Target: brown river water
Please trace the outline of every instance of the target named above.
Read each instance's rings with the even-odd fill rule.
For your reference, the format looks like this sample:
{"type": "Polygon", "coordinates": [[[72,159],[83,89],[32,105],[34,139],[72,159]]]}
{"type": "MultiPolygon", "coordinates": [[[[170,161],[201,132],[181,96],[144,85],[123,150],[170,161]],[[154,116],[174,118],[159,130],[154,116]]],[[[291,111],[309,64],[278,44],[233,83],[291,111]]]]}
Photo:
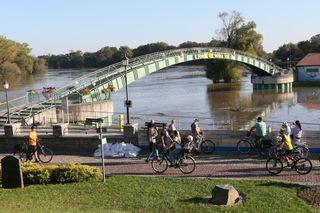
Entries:
{"type": "MultiPolygon", "coordinates": [[[[145,121],[153,119],[157,122],[170,122],[173,117],[177,120],[177,125],[179,129],[189,129],[194,118],[199,118],[202,129],[213,130],[219,129],[226,130],[233,130],[248,129],[254,122],[257,116],[262,116],[272,128],[278,129],[283,121],[292,122],[296,120],[300,120],[305,130],[320,130],[320,88],[293,88],[293,92],[279,93],[271,91],[253,91],[250,81],[250,75],[244,77],[240,83],[232,84],[227,84],[221,83],[213,85],[211,81],[205,77],[204,66],[174,66],[159,71],[142,78],[128,85],[129,98],[133,103],[130,113],[131,122],[137,122],[143,126],[145,121]]],[[[10,88],[8,93],[9,99],[23,95],[30,89],[36,89],[40,90],[44,87],[60,87],[93,70],[50,70],[46,73],[41,74],[30,77],[16,77],[10,80],[10,88]]],[[[117,122],[118,114],[125,114],[126,110],[124,106],[125,90],[123,89],[113,94],[112,99],[114,107],[114,121],[117,122]]],[[[2,88],[1,91],[0,100],[5,101],[5,95],[2,88]]]]}

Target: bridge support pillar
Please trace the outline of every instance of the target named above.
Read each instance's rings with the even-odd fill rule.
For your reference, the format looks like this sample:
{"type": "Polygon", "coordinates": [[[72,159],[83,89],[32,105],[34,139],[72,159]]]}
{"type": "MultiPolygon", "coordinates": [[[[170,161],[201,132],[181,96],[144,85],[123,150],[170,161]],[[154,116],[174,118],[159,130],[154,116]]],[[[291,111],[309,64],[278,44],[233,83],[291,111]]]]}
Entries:
{"type": "Polygon", "coordinates": [[[280,74],[282,75],[266,76],[252,76],[251,81],[254,90],[275,90],[281,92],[290,92],[292,91],[293,75],[291,74],[280,74]]]}
{"type": "Polygon", "coordinates": [[[124,140],[127,144],[128,143],[138,144],[138,123],[134,123],[136,124],[127,124],[123,125],[124,131],[124,140]]]}

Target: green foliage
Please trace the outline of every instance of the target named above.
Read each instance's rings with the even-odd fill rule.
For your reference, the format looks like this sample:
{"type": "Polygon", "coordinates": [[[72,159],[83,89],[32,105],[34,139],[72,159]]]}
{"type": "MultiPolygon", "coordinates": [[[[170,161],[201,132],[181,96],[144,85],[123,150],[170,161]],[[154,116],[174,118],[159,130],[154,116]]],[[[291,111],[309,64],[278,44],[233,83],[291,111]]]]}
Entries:
{"type": "Polygon", "coordinates": [[[293,66],[294,65],[306,55],[309,53],[316,52],[320,52],[320,34],[311,37],[309,40],[305,41],[301,41],[296,44],[291,43],[285,44],[284,44],[274,51],[273,52],[272,60],[278,65],[285,68],[289,65],[293,66]]]}
{"type": "Polygon", "coordinates": [[[8,78],[11,76],[13,76],[33,73],[35,71],[44,70],[48,69],[42,64],[46,64],[41,60],[33,57],[29,55],[31,49],[25,43],[21,44],[11,40],[7,39],[0,35],[0,78],[8,78]],[[38,66],[40,62],[43,66],[38,66]]]}
{"type": "Polygon", "coordinates": [[[27,184],[45,184],[50,183],[50,177],[53,169],[52,166],[46,167],[39,166],[38,164],[33,164],[29,163],[27,164],[23,164],[22,170],[23,174],[24,183],[27,184]]]}
{"type": "Polygon", "coordinates": [[[91,167],[86,165],[74,164],[62,165],[56,166],[58,165],[43,166],[36,164],[28,163],[24,163],[22,167],[23,176],[25,184],[36,184],[63,183],[82,182],[92,180],[97,180],[101,178],[101,174],[100,170],[95,167],[91,167]]]}
{"type": "Polygon", "coordinates": [[[8,62],[10,61],[6,61],[0,65],[0,74],[2,77],[13,76],[22,74],[22,71],[21,70],[16,63],[8,62]]]}
{"type": "Polygon", "coordinates": [[[45,59],[43,58],[38,58],[34,57],[33,60],[33,69],[34,73],[41,73],[47,71],[47,63],[45,59]]]}
{"type": "Polygon", "coordinates": [[[97,180],[101,178],[101,171],[95,167],[85,166],[87,165],[73,164],[69,164],[71,165],[67,165],[61,166],[52,170],[51,178],[51,182],[54,183],[62,183],[79,182],[83,182],[91,180],[97,180]]]}
{"type": "MultiPolygon", "coordinates": [[[[244,23],[244,20],[240,13],[233,10],[231,14],[226,12],[220,13],[219,16],[222,22],[222,28],[218,32],[218,36],[221,40],[221,46],[229,48],[241,50],[249,53],[253,55],[265,54],[263,50],[262,43],[262,35],[255,31],[256,26],[255,22],[251,21],[247,23],[244,23]]],[[[221,79],[225,82],[233,82],[237,81],[241,79],[244,68],[237,64],[233,62],[227,61],[210,61],[207,65],[206,72],[207,70],[207,77],[213,80],[213,82],[219,82],[221,79]]],[[[217,43],[217,41],[213,39],[213,43],[217,43]]]]}
{"type": "Polygon", "coordinates": [[[220,82],[218,81],[222,80],[227,83],[233,82],[241,80],[243,71],[243,68],[236,63],[235,62],[219,60],[215,60],[217,61],[208,61],[206,69],[206,74],[207,78],[212,79],[214,83],[215,82],[220,82]]]}

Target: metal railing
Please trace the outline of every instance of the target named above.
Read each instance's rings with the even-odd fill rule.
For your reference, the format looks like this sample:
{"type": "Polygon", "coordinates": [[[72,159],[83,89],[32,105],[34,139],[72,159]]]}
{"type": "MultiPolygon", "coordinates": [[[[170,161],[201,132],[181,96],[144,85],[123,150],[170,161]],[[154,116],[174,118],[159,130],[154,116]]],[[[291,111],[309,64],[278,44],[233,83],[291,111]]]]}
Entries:
{"type": "MultiPolygon", "coordinates": [[[[180,54],[191,54],[208,53],[209,51],[221,53],[234,53],[249,57],[260,61],[272,67],[276,71],[274,74],[280,73],[284,70],[271,62],[267,60],[260,57],[255,56],[242,51],[232,49],[217,47],[202,47],[200,48],[188,48],[167,50],[148,54],[133,58],[129,60],[128,71],[133,69],[146,63],[151,63],[157,60],[161,60],[168,57],[179,56],[183,56],[180,54]]],[[[54,101],[59,100],[63,97],[67,96],[72,93],[79,91],[84,88],[94,84],[99,87],[101,80],[108,78],[114,79],[114,78],[119,76],[124,75],[124,67],[122,66],[122,62],[119,62],[97,70],[93,72],[82,76],[78,78],[66,85],[62,87],[57,89],[53,97],[54,101]]],[[[14,110],[22,107],[28,104],[28,99],[27,95],[9,101],[9,107],[14,110]]],[[[6,107],[6,103],[0,103],[0,115],[4,113],[7,109],[6,107]]],[[[41,98],[40,103],[45,102],[45,98],[41,98]]]]}

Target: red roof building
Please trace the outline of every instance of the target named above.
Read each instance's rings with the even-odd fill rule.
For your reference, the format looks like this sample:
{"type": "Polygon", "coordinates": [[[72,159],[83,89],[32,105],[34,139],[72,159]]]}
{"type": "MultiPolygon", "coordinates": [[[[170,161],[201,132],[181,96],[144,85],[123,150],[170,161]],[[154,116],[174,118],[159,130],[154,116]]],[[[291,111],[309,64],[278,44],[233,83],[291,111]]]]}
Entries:
{"type": "Polygon", "coordinates": [[[319,82],[320,80],[320,53],[308,53],[303,59],[299,61],[296,65],[297,70],[295,74],[295,81],[314,82],[319,82]]]}
{"type": "Polygon", "coordinates": [[[320,53],[310,53],[306,55],[303,59],[298,62],[296,66],[320,66],[320,53]]]}

